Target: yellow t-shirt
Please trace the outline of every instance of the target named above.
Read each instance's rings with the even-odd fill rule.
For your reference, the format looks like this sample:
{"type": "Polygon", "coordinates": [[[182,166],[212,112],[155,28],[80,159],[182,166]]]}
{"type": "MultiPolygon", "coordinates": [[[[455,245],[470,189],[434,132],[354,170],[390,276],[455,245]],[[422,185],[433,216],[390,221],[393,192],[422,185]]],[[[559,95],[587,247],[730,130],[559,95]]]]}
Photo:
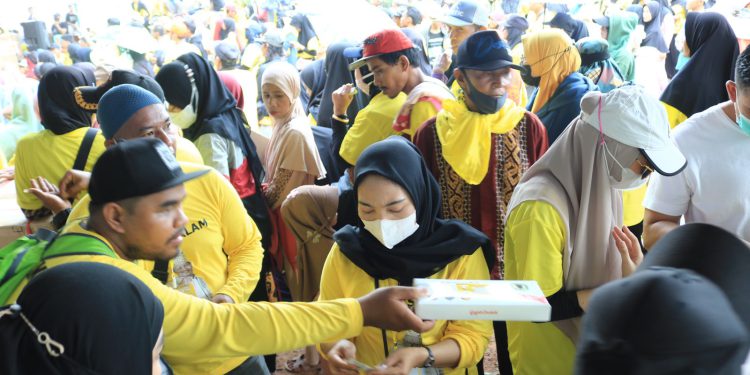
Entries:
{"type": "MultiPolygon", "coordinates": [[[[182,293],[165,286],[138,265],[122,259],[99,255],[72,255],[56,257],[47,261],[45,267],[51,267],[72,262],[92,262],[108,264],[130,273],[147,285],[164,306],[164,347],[162,355],[173,368],[176,374],[224,374],[242,363],[248,356],[284,352],[317,342],[327,342],[358,335],[362,330],[363,322],[362,309],[356,299],[341,299],[336,301],[309,303],[253,303],[217,304],[182,293]]],[[[90,234],[111,246],[108,241],[96,233],[75,225],[69,228],[68,232],[90,234]]],[[[10,299],[15,301],[26,283],[24,282],[10,299]]]]}
{"type": "MultiPolygon", "coordinates": [[[[563,251],[566,241],[566,232],[565,225],[557,210],[547,202],[539,201],[528,201],[520,204],[509,214],[506,225],[504,247],[505,251],[505,279],[510,280],[537,280],[544,295],[548,297],[560,290],[563,286],[563,251]]],[[[509,353],[515,374],[519,375],[572,374],[576,348],[574,343],[552,323],[507,322],[508,330],[509,353]]]]}
{"type": "Polygon", "coordinates": [[[430,101],[422,101],[416,103],[413,107],[410,116],[410,128],[405,130],[404,133],[413,136],[422,125],[428,120],[436,116],[439,111],[430,101]]]}
{"type": "Polygon", "coordinates": [[[406,99],[406,94],[400,93],[396,98],[391,99],[386,95],[379,93],[371,99],[368,105],[360,111],[351,127],[347,132],[342,142],[340,150],[340,155],[345,161],[351,165],[355,165],[359,156],[367,147],[392,135],[399,135],[400,133],[394,130],[392,126],[394,120],[406,99]]]}
{"type": "MultiPolygon", "coordinates": [[[[437,321],[433,329],[421,334],[424,345],[432,345],[448,339],[454,339],[459,345],[461,352],[458,368],[446,371],[446,375],[470,373],[477,374],[475,366],[483,356],[493,331],[491,321],[472,320],[470,321],[437,321]]],[[[319,301],[341,298],[355,298],[363,296],[375,289],[375,280],[349,260],[341,251],[335,243],[325,262],[322,274],[319,301]]],[[[461,257],[430,277],[436,279],[453,279],[484,280],[489,279],[489,273],[482,250],[478,249],[471,255],[461,257]]],[[[371,366],[376,366],[382,363],[386,357],[384,352],[382,332],[379,328],[365,327],[361,334],[351,339],[357,348],[356,359],[371,366]]],[[[393,351],[393,338],[401,342],[406,332],[385,331],[389,342],[389,351],[393,351]]],[[[395,286],[399,284],[395,279],[379,280],[379,287],[395,286]]]]}
{"type": "MultiPolygon", "coordinates": [[[[17,199],[20,208],[28,210],[37,210],[43,207],[42,203],[32,194],[24,193],[24,190],[31,187],[30,179],[43,176],[54,185],[58,185],[65,173],[72,168],[83,138],[89,128],[85,126],[62,135],[57,135],[46,129],[26,136],[19,140],[16,151],[15,164],[15,179],[17,199]]],[[[104,138],[99,131],[92,144],[84,170],[91,171],[95,162],[105,149],[104,138]]]]}
{"type": "Polygon", "coordinates": [[[192,163],[202,165],[204,164],[202,157],[199,151],[195,145],[190,141],[180,136],[176,138],[176,153],[175,157],[177,161],[192,163]]]}
{"type": "MultiPolygon", "coordinates": [[[[184,241],[181,247],[185,257],[192,265],[194,273],[205,281],[212,294],[226,294],[236,302],[247,301],[259,281],[263,257],[263,250],[260,243],[261,237],[257,227],[247,213],[238,195],[226,178],[212,169],[210,173],[185,183],[187,196],[183,203],[183,209],[188,219],[184,241]]],[[[69,223],[89,216],[88,209],[90,198],[87,194],[72,210],[68,219],[69,223]]],[[[183,171],[188,173],[209,168],[201,165],[180,162],[183,171]]],[[[143,261],[142,266],[149,271],[153,270],[153,262],[143,261]]],[[[172,268],[170,263],[168,282],[172,280],[172,268]]]]}
{"type": "Polygon", "coordinates": [[[688,116],[687,116],[677,109],[666,103],[661,102],[667,112],[667,116],[670,127],[674,128],[681,123],[687,120],[688,116]]]}
{"type": "Polygon", "coordinates": [[[638,224],[644,220],[645,209],[643,205],[643,201],[645,197],[647,189],[647,184],[644,184],[643,186],[637,189],[624,191],[622,192],[623,202],[623,223],[627,226],[632,226],[638,224]]]}

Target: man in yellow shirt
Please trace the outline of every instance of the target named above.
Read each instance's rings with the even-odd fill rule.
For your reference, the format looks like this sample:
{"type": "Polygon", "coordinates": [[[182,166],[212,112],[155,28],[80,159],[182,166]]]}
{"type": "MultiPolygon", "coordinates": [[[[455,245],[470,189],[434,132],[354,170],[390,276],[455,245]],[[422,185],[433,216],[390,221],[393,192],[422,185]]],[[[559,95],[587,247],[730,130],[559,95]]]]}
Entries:
{"type": "MultiPolygon", "coordinates": [[[[186,195],[184,182],[209,172],[205,170],[185,174],[163,142],[149,138],[131,140],[110,147],[97,162],[91,176],[90,197],[90,217],[71,225],[63,236],[77,234],[87,235],[103,242],[113,250],[117,257],[102,255],[69,255],[56,257],[45,262],[46,269],[67,263],[85,261],[109,264],[131,273],[147,285],[164,305],[165,315],[163,328],[165,340],[163,355],[178,374],[226,373],[244,360],[247,355],[274,353],[310,344],[355,336],[361,333],[363,326],[375,326],[393,330],[413,329],[422,332],[432,328],[432,322],[423,322],[410,311],[403,300],[418,298],[423,294],[416,289],[398,288],[377,292],[357,300],[349,299],[305,304],[263,303],[214,304],[176,291],[163,285],[134,262],[139,259],[152,260],[167,260],[177,255],[178,249],[185,239],[184,227],[188,221],[181,207],[186,195]]],[[[14,301],[20,293],[21,287],[9,301],[14,301]]]]}
{"type": "MultiPolygon", "coordinates": [[[[422,124],[436,115],[441,108],[442,99],[453,99],[453,95],[441,81],[425,75],[417,64],[419,51],[408,37],[400,30],[383,30],[366,38],[361,49],[361,58],[350,65],[350,69],[357,69],[366,63],[373,76],[373,85],[389,98],[394,99],[401,93],[408,94],[407,98],[393,124],[394,130],[404,133],[411,137],[422,124]]],[[[334,112],[333,119],[346,123],[348,119],[345,114],[339,114],[334,112]]]]}

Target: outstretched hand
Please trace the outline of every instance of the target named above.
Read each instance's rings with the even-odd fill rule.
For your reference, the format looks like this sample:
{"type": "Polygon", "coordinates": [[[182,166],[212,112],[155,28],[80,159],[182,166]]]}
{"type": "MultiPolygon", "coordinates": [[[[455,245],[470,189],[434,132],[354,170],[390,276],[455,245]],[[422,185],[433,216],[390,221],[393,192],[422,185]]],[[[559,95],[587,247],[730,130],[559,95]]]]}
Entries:
{"type": "Polygon", "coordinates": [[[395,331],[413,330],[416,332],[424,332],[430,329],[434,326],[434,321],[424,321],[416,315],[406,304],[406,300],[415,300],[427,296],[429,292],[425,289],[409,287],[390,287],[378,289],[358,299],[363,312],[364,325],[395,331]]]}
{"type": "Polygon", "coordinates": [[[58,188],[42,176],[30,180],[32,187],[24,190],[24,192],[32,194],[41,201],[44,206],[50,210],[53,214],[57,214],[59,212],[71,207],[71,204],[60,196],[60,192],[58,188]]]}

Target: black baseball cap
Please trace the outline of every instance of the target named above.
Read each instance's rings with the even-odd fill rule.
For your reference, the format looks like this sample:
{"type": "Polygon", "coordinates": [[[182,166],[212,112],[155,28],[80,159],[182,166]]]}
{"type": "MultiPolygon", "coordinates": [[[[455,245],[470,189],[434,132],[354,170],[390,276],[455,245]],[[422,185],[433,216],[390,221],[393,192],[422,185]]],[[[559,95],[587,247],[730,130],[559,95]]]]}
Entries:
{"type": "Polygon", "coordinates": [[[117,69],[112,72],[109,79],[104,83],[96,87],[84,86],[75,88],[74,93],[75,98],[78,105],[85,110],[93,112],[97,111],[99,101],[104,94],[113,87],[124,84],[133,84],[141,87],[149,91],[158,97],[163,103],[165,99],[164,93],[161,87],[153,78],[136,72],[131,70],[123,70],[117,69]]]}
{"type": "Polygon", "coordinates": [[[738,312],[734,310],[728,298],[717,285],[694,271],[685,269],[661,267],[647,267],[630,276],[597,288],[590,299],[588,308],[583,318],[581,335],[576,356],[575,375],[610,374],[619,375],[632,374],[739,374],[750,347],[750,337],[738,312]]]}
{"type": "Polygon", "coordinates": [[[162,141],[155,138],[139,138],[119,143],[109,148],[99,157],[92,170],[89,191],[92,203],[99,205],[110,202],[115,202],[130,198],[145,196],[166,190],[208,173],[209,169],[188,173],[184,173],[170,150],[162,141]]]}
{"type": "Polygon", "coordinates": [[[510,54],[507,44],[501,40],[497,32],[493,30],[485,30],[474,33],[470,36],[459,46],[456,59],[456,67],[462,69],[489,71],[497,70],[508,67],[522,71],[526,70],[522,67],[513,63],[513,60],[510,54]]]}

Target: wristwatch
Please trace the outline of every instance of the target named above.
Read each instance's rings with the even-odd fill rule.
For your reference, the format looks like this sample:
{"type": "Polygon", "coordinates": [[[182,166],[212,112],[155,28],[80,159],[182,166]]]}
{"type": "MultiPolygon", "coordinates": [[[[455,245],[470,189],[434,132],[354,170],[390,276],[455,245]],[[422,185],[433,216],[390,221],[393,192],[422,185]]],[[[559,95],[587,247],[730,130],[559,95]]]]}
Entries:
{"type": "Polygon", "coordinates": [[[423,348],[427,350],[428,356],[422,366],[424,368],[430,368],[434,367],[435,363],[435,358],[433,353],[431,349],[427,346],[423,346],[423,348]]]}

